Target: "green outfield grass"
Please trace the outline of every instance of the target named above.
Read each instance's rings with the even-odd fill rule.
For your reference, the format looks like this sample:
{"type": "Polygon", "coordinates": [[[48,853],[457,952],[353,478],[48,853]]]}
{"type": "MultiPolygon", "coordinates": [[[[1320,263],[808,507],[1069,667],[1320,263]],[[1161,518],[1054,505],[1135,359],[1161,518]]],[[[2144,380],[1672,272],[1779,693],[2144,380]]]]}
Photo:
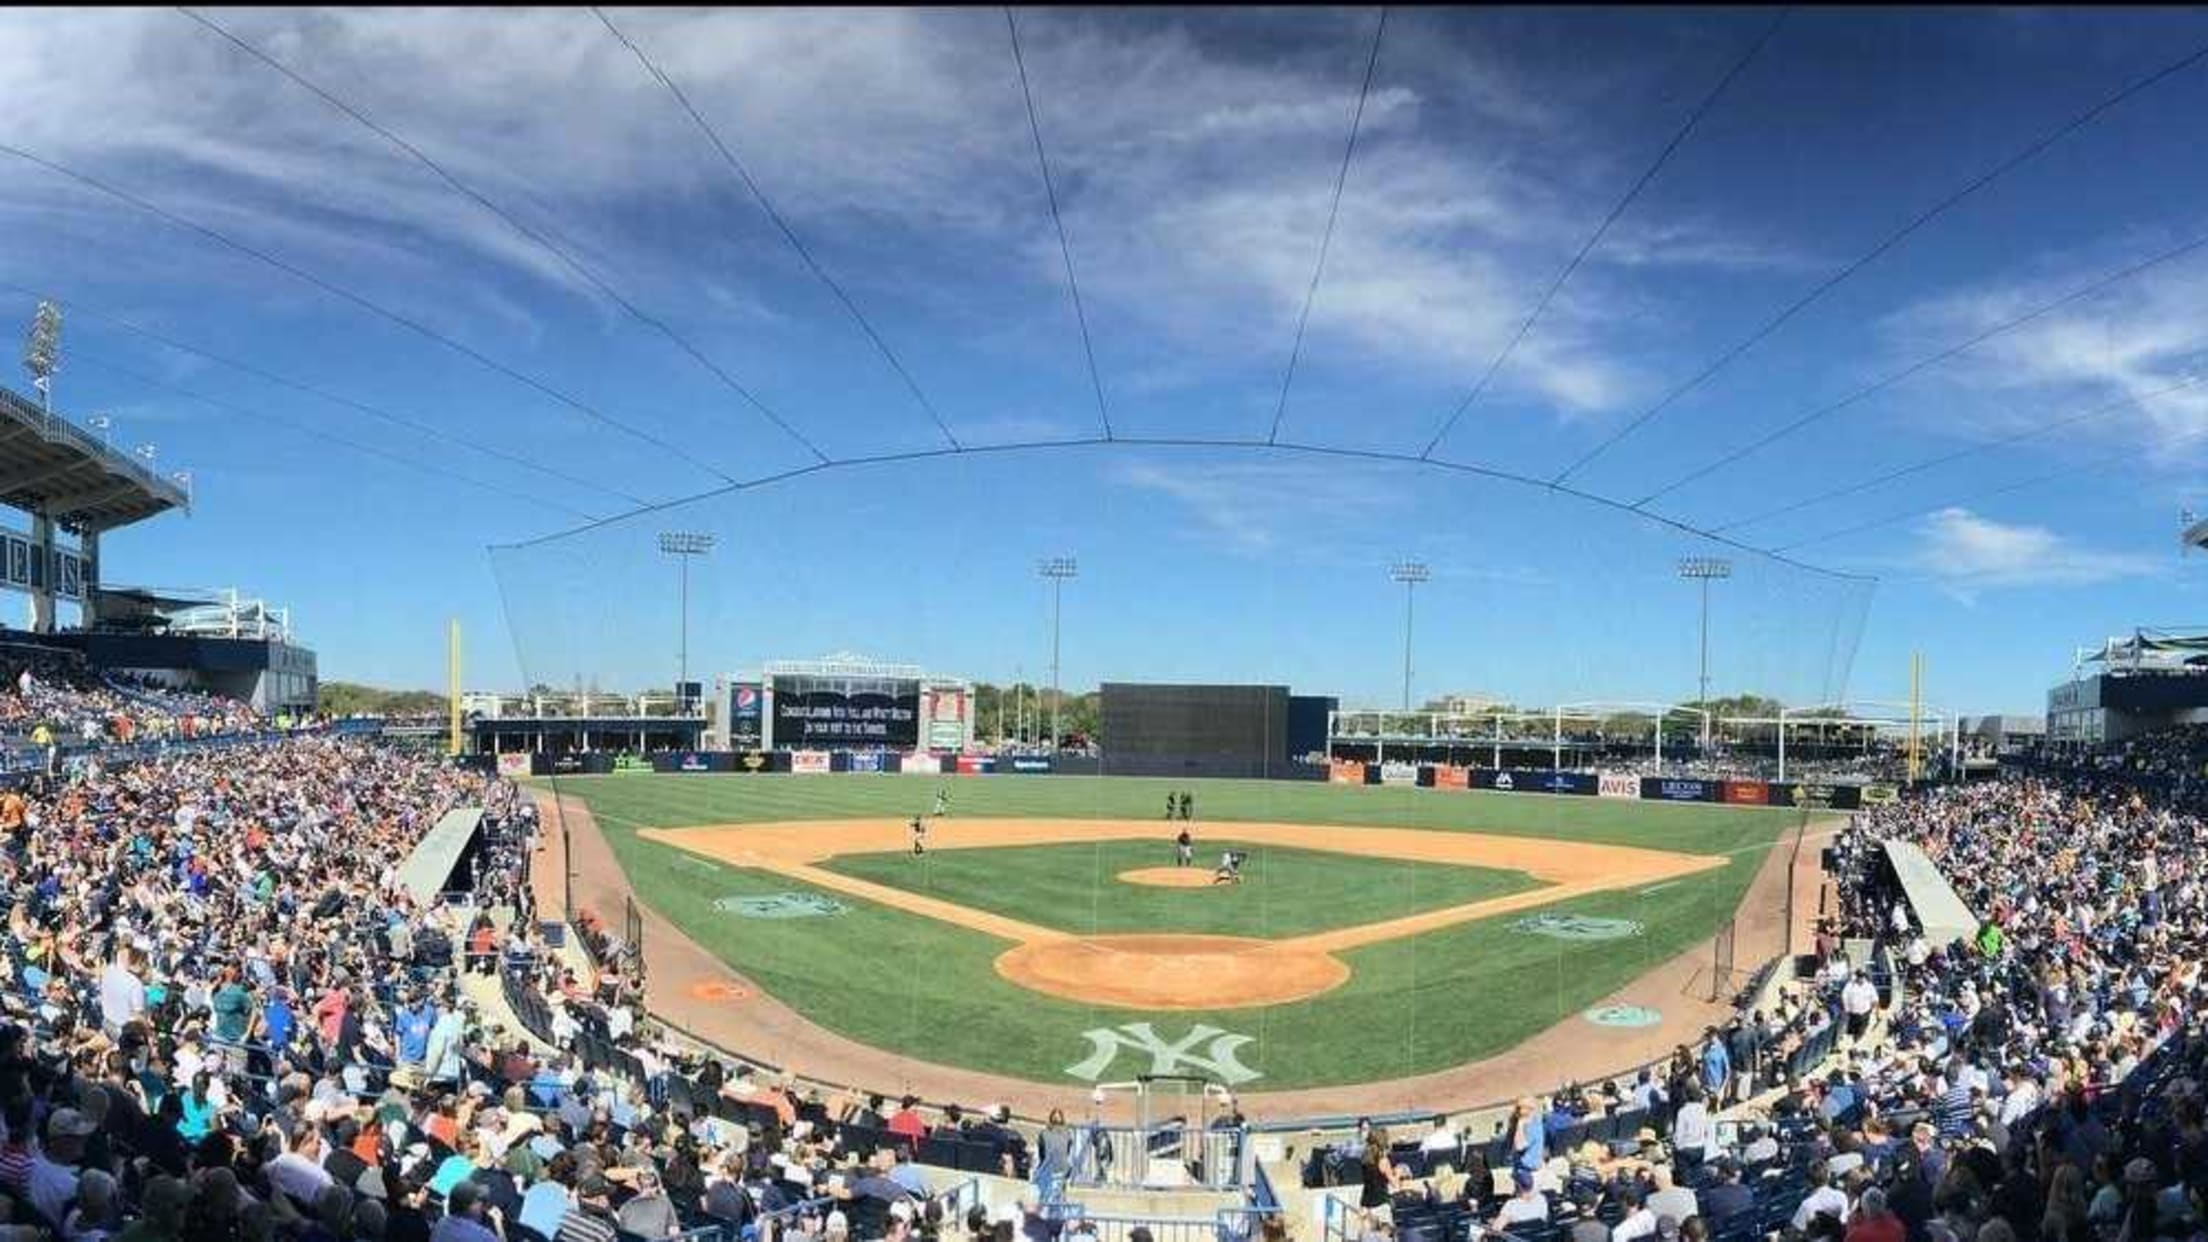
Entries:
{"type": "Polygon", "coordinates": [[[1335,852],[1276,847],[1202,837],[1195,871],[1209,875],[1223,849],[1247,851],[1242,884],[1192,889],[1159,888],[1118,881],[1122,871],[1170,864],[1173,846],[1161,839],[973,849],[938,849],[916,859],[907,852],[840,856],[826,865],[830,870],[1072,933],[1182,933],[1280,938],[1357,925],[1536,888],[1540,882],[1521,872],[1445,864],[1369,859],[1335,852]]]}
{"type": "MultiPolygon", "coordinates": [[[[711,776],[665,774],[559,779],[559,790],[588,801],[641,898],[777,997],[825,1027],[893,1054],[1079,1088],[1067,1071],[1090,1053],[1086,1031],[1146,1020],[1170,1043],[1203,1023],[1249,1039],[1237,1059],[1262,1076],[1243,1085],[1256,1091],[1382,1080],[1444,1068],[1498,1052],[1575,1013],[1711,934],[1731,916],[1767,848],[1802,821],[1801,811],[1544,796],[1272,782],[1181,782],[1079,777],[711,776]],[[1631,920],[1639,934],[1600,942],[1566,941],[1516,930],[1523,916],[1508,915],[1346,952],[1352,979],[1325,995],[1272,1008],[1148,1014],[1045,997],[999,978],[991,964],[1009,945],[988,935],[832,893],[848,909],[829,918],[743,919],[715,909],[715,899],[807,890],[783,877],[709,862],[637,836],[637,828],[908,815],[928,811],[938,786],[951,788],[953,816],[1159,819],[1168,789],[1193,789],[1201,841],[1232,835],[1206,825],[1244,821],[1416,827],[1634,845],[1728,856],[1728,866],[1672,883],[1559,902],[1542,912],[1631,920]]],[[[1356,860],[1331,894],[1299,897],[1300,903],[1399,902],[1397,914],[1438,904],[1429,867],[1356,860]]],[[[1098,890],[1093,847],[1079,847],[1070,874],[1040,875],[1023,901],[1054,905],[1060,926],[1128,890],[1120,883],[1098,890]]],[[[1118,1079],[1153,1067],[1124,1052],[1106,1076],[1118,1079]]],[[[1261,920],[1234,934],[1268,935],[1261,920]]]]}

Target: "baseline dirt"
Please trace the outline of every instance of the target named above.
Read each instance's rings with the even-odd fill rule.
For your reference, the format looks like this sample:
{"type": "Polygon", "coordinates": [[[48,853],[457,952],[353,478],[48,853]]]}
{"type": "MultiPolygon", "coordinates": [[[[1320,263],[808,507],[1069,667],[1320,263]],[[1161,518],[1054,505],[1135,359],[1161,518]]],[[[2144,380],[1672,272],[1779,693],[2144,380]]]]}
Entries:
{"type": "MultiPolygon", "coordinates": [[[[948,1066],[856,1041],[816,1024],[757,987],[649,906],[641,903],[653,1016],[705,1042],[812,1082],[857,1085],[894,1095],[909,1092],[937,1102],[1002,1102],[1026,1118],[1039,1118],[1055,1107],[1083,1117],[1093,1112],[1086,1083],[1048,1084],[948,1066]],[[715,984],[742,991],[740,1000],[707,999],[715,984]]],[[[1367,1113],[1395,1108],[1458,1112],[1553,1090],[1562,1081],[1591,1081],[1665,1054],[1729,1012],[1727,1004],[1704,1001],[1695,986],[1711,963],[1712,941],[1705,939],[1603,999],[1604,1003],[1649,1005],[1663,1014],[1659,1025],[1639,1028],[1598,1027],[1571,1013],[1504,1053],[1408,1078],[1281,1091],[1246,1090],[1236,1097],[1245,1114],[1259,1120],[1367,1113]]],[[[586,803],[540,790],[536,795],[546,822],[563,830],[548,832],[532,878],[545,909],[568,908],[562,894],[571,876],[575,908],[617,913],[635,892],[586,803]]],[[[1738,955],[1742,964],[1766,960],[1784,950],[1791,851],[1783,836],[1767,853],[1737,911],[1738,955]]],[[[1802,853],[1813,864],[1818,846],[1836,831],[1828,821],[1808,831],[1802,853]]],[[[1795,913],[1814,904],[1814,888],[1804,886],[1795,913]]]]}
{"type": "Polygon", "coordinates": [[[1121,872],[1116,877],[1119,881],[1137,885],[1170,888],[1210,888],[1219,887],[1211,870],[1197,867],[1152,867],[1132,869],[1121,872]]]}

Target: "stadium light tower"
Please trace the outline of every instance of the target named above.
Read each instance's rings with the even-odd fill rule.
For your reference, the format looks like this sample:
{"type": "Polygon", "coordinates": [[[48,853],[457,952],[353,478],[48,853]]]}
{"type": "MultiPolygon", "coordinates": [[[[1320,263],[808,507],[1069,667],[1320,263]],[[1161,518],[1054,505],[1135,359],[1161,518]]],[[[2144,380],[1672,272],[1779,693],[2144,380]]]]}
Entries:
{"type": "Polygon", "coordinates": [[[1051,682],[1053,694],[1052,713],[1052,752],[1056,752],[1062,743],[1061,718],[1063,696],[1060,681],[1060,634],[1061,594],[1063,583],[1078,576],[1077,559],[1071,556],[1058,556],[1040,559],[1036,568],[1040,576],[1050,581],[1052,590],[1051,682]]]}
{"type": "Polygon", "coordinates": [[[680,567],[680,621],[678,657],[678,679],[676,685],[678,708],[682,707],[685,701],[684,688],[687,684],[687,591],[688,567],[691,559],[711,553],[717,538],[711,533],[684,532],[663,532],[657,537],[661,553],[676,557],[680,567]]]}
{"type": "Polygon", "coordinates": [[[1684,557],[1678,561],[1678,574],[1683,579],[1700,582],[1700,645],[1699,704],[1702,709],[1702,748],[1706,755],[1711,742],[1712,714],[1710,707],[1708,661],[1709,613],[1709,586],[1711,581],[1730,578],[1733,566],[1729,559],[1718,557],[1684,557]]]}
{"type": "Polygon", "coordinates": [[[62,316],[60,309],[53,302],[43,300],[38,303],[26,342],[23,363],[40,398],[42,410],[51,411],[52,378],[60,368],[60,335],[62,316]]]}
{"type": "Polygon", "coordinates": [[[1406,590],[1402,698],[1401,708],[1407,713],[1411,709],[1412,643],[1415,587],[1430,580],[1430,568],[1425,562],[1415,559],[1406,559],[1389,566],[1389,578],[1403,584],[1406,590]]]}

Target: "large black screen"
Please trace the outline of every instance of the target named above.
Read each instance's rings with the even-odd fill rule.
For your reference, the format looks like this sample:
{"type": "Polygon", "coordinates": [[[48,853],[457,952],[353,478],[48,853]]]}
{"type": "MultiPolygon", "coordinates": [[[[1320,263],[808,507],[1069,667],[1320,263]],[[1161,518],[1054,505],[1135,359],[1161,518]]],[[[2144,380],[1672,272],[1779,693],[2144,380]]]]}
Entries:
{"type": "Polygon", "coordinates": [[[873,746],[913,749],[918,740],[919,692],[917,682],[854,682],[848,679],[777,678],[773,695],[773,742],[779,749],[873,746]]]}
{"type": "Polygon", "coordinates": [[[1108,765],[1115,771],[1199,772],[1210,775],[1267,775],[1287,763],[1288,694],[1282,686],[1107,683],[1102,686],[1101,732],[1108,765]]]}

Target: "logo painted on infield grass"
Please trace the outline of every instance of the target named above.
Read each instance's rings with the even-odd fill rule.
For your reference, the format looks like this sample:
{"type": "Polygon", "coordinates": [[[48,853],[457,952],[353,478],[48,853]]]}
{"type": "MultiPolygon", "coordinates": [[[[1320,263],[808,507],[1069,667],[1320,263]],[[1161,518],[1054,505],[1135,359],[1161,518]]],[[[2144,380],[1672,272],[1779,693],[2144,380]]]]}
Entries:
{"type": "Polygon", "coordinates": [[[1628,938],[1642,934],[1644,927],[1640,922],[1615,918],[1556,913],[1543,913],[1517,920],[1510,926],[1518,932],[1571,941],[1604,941],[1628,938]]]}
{"type": "Polygon", "coordinates": [[[1089,1056],[1066,1070],[1068,1075],[1091,1083],[1099,1081],[1124,1050],[1149,1057],[1148,1069],[1136,1071],[1160,1076],[1198,1071],[1228,1085],[1238,1085],[1263,1076],[1243,1065],[1238,1056],[1240,1048],[1254,1041],[1253,1037],[1231,1033],[1207,1024],[1197,1024],[1178,1041],[1169,1041],[1157,1033],[1150,1022],[1134,1022],[1115,1027],[1093,1028],[1083,1033],[1092,1045],[1089,1056]],[[1196,1051],[1208,1045],[1208,1055],[1196,1051]]]}
{"type": "Polygon", "coordinates": [[[1586,1010],[1582,1016],[1592,1024],[1605,1027],[1629,1029],[1651,1027],[1659,1024],[1662,1018],[1660,1011],[1646,1006],[1622,1004],[1613,1004],[1586,1010]]]}
{"type": "Polygon", "coordinates": [[[843,903],[820,895],[794,892],[786,892],[763,896],[729,896],[717,899],[713,903],[715,910],[741,917],[759,919],[784,919],[831,916],[842,912],[847,908],[843,903]]]}

